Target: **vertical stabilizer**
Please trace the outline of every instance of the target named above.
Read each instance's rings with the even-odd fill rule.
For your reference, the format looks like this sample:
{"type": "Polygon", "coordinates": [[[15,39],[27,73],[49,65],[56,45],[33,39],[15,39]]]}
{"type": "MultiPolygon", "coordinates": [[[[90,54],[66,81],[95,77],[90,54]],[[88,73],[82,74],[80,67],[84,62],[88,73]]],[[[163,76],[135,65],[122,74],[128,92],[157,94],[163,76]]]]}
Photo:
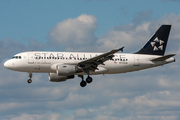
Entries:
{"type": "Polygon", "coordinates": [[[169,34],[171,29],[171,25],[162,25],[151,38],[144,46],[142,49],[135,53],[136,54],[142,54],[157,55],[164,55],[166,48],[166,47],[168,40],[169,34]]]}

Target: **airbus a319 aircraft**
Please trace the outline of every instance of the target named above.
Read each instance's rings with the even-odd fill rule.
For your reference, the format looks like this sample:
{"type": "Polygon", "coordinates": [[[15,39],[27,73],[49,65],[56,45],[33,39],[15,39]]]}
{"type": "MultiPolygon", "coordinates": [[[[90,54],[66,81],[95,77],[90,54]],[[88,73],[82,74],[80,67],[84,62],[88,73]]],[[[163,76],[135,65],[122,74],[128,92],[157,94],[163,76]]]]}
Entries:
{"type": "Polygon", "coordinates": [[[65,81],[69,79],[73,79],[77,75],[83,80],[79,83],[81,87],[85,87],[89,83],[93,82],[91,75],[104,74],[113,74],[131,72],[154,67],[159,66],[173,62],[175,62],[175,58],[173,58],[174,54],[164,55],[171,27],[171,25],[162,25],[155,33],[145,45],[137,52],[133,54],[121,53],[116,53],[119,51],[123,51],[123,47],[119,49],[115,49],[105,53],[96,53],[74,52],[54,52],[36,51],[32,51],[19,53],[13,56],[12,59],[6,61],[4,64],[5,67],[11,70],[23,72],[29,72],[29,78],[27,82],[31,84],[32,73],[49,73],[49,80],[52,82],[61,82],[65,81]],[[83,75],[88,75],[85,81],[83,75]]]}

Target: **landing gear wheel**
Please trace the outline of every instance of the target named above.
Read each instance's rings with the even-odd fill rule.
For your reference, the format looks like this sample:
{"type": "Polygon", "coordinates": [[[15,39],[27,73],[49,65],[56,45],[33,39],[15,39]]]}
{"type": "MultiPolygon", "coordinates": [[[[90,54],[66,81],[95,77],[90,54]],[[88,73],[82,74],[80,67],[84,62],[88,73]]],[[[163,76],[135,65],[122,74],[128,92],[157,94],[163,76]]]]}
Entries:
{"type": "Polygon", "coordinates": [[[86,79],[86,81],[87,83],[91,83],[93,81],[92,77],[88,76],[86,79]]]}
{"type": "Polygon", "coordinates": [[[82,80],[80,84],[81,87],[85,87],[87,83],[83,80],[82,80]]]}
{"type": "Polygon", "coordinates": [[[31,72],[27,72],[29,73],[29,79],[27,81],[29,84],[32,83],[31,77],[32,79],[32,73],[31,72]]]}
{"type": "Polygon", "coordinates": [[[30,84],[32,81],[33,80],[29,79],[26,81],[30,84]]]}

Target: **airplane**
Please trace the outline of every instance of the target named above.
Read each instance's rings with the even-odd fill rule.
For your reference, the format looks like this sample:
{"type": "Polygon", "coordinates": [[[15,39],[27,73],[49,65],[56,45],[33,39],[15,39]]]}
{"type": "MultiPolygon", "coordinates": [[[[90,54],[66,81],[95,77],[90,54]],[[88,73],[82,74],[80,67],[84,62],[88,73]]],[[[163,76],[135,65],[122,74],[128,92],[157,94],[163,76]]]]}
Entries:
{"type": "Polygon", "coordinates": [[[116,53],[120,51],[124,52],[123,51],[124,47],[118,49],[114,49],[108,52],[104,53],[96,53],[74,52],[56,52],[36,51],[32,51],[19,53],[13,56],[12,59],[7,60],[4,64],[6,68],[11,70],[23,72],[29,72],[29,78],[26,82],[31,83],[32,73],[49,73],[49,80],[52,82],[62,82],[71,79],[73,79],[76,75],[82,79],[80,83],[81,88],[85,86],[93,81],[91,75],[106,74],[113,74],[124,73],[146,69],[171,63],[176,61],[174,57],[173,59],[174,54],[165,55],[166,46],[168,41],[169,34],[171,29],[171,25],[162,25],[139,51],[132,54],[128,53],[116,53]],[[88,75],[85,81],[84,79],[84,75],[88,75]]]}

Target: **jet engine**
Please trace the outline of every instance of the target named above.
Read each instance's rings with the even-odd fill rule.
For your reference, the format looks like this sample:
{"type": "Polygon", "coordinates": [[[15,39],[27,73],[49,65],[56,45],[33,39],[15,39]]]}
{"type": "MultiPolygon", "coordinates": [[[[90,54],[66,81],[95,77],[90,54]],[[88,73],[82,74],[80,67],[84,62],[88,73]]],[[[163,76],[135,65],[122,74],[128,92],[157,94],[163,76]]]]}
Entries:
{"type": "Polygon", "coordinates": [[[57,74],[63,76],[67,76],[74,75],[76,73],[82,72],[82,69],[77,66],[73,65],[60,64],[56,66],[56,70],[57,74]]]}
{"type": "Polygon", "coordinates": [[[55,73],[49,73],[49,80],[52,82],[62,82],[67,80],[68,79],[73,79],[74,77],[74,75],[68,76],[61,76],[55,73]]]}

